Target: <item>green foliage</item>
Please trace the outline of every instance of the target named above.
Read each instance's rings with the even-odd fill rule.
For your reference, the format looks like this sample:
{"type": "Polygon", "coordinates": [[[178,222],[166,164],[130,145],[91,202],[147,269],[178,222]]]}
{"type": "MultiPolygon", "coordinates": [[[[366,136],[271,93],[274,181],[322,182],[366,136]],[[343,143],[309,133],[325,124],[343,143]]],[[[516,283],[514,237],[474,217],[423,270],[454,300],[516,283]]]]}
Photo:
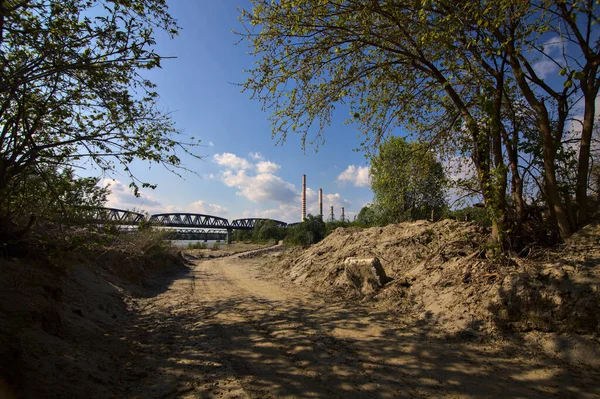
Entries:
{"type": "Polygon", "coordinates": [[[233,240],[239,242],[252,240],[253,236],[253,232],[250,230],[234,230],[232,237],[233,240]]]}
{"type": "MultiPolygon", "coordinates": [[[[186,143],[180,140],[169,115],[158,109],[155,85],[144,77],[143,71],[160,67],[162,57],[153,51],[155,30],[163,30],[172,36],[177,34],[177,25],[168,12],[165,0],[104,1],[100,0],[67,0],[59,1],[32,0],[20,2],[3,2],[0,18],[0,149],[0,217],[18,223],[11,205],[30,193],[19,192],[40,171],[63,169],[86,162],[97,165],[104,173],[121,166],[132,179],[132,184],[137,194],[138,183],[147,188],[149,183],[136,181],[128,166],[135,158],[161,164],[171,170],[181,166],[176,151],[188,152],[195,142],[186,143]]],[[[57,186],[53,198],[64,195],[57,186]]]]}
{"type": "Polygon", "coordinates": [[[377,216],[375,208],[373,204],[368,204],[362,208],[357,216],[356,221],[358,224],[364,227],[369,227],[377,225],[377,216]]]}
{"type": "Polygon", "coordinates": [[[287,242],[293,245],[299,245],[305,247],[309,246],[322,240],[326,235],[326,225],[320,216],[314,216],[309,214],[304,221],[292,227],[288,227],[288,235],[286,239],[287,242]]]}
{"type": "MultiPolygon", "coordinates": [[[[340,104],[349,107],[348,123],[359,125],[366,149],[371,150],[398,127],[409,130],[448,158],[471,159],[477,184],[468,188],[483,196],[493,223],[492,239],[502,240],[506,226],[507,205],[505,200],[509,184],[520,205],[523,201],[521,186],[525,174],[544,181],[544,200],[552,211],[552,219],[564,239],[571,234],[565,215],[567,193],[560,198],[561,180],[577,175],[577,203],[585,206],[589,166],[589,138],[596,122],[593,108],[600,88],[597,59],[600,55],[595,26],[600,18],[595,2],[568,1],[518,2],[508,0],[400,2],[387,0],[366,2],[303,0],[274,2],[270,0],[251,0],[252,9],[242,10],[240,18],[246,31],[240,33],[250,42],[251,54],[257,59],[243,87],[271,113],[272,134],[284,142],[289,134],[301,134],[303,148],[307,144],[321,144],[334,111],[340,104]],[[573,147],[579,146],[579,158],[555,170],[555,161],[562,162],[559,148],[565,148],[566,128],[579,100],[586,103],[581,137],[570,140],[573,147]],[[528,134],[521,123],[525,104],[532,116],[528,122],[544,166],[543,171],[526,164],[529,154],[523,155],[518,141],[528,134]],[[541,61],[562,66],[549,80],[539,73],[534,63],[541,61]],[[548,51],[548,37],[555,43],[570,43],[560,52],[548,51]]],[[[392,212],[392,220],[415,217],[402,206],[392,212]]]]}
{"type": "Polygon", "coordinates": [[[252,231],[252,238],[256,241],[262,241],[271,239],[278,240],[282,239],[285,233],[284,229],[278,227],[274,221],[266,219],[256,221],[254,229],[252,231]]]}
{"type": "Polygon", "coordinates": [[[423,143],[409,142],[399,137],[391,137],[380,145],[378,154],[371,157],[371,167],[372,189],[374,193],[376,211],[374,216],[379,223],[395,223],[429,218],[433,209],[438,216],[445,206],[444,192],[445,178],[442,166],[435,158],[434,154],[423,143]]]}
{"type": "Polygon", "coordinates": [[[467,214],[468,216],[468,220],[486,227],[491,227],[492,222],[490,217],[487,211],[484,207],[474,207],[470,206],[461,209],[449,211],[447,214],[447,218],[454,219],[460,221],[467,221],[467,214]]]}
{"type": "Polygon", "coordinates": [[[0,216],[10,215],[10,222],[19,226],[24,225],[33,216],[41,222],[65,223],[63,222],[76,223],[86,217],[86,209],[104,206],[109,189],[97,186],[99,179],[95,178],[77,178],[71,169],[67,168],[59,171],[50,167],[45,168],[37,167],[29,173],[23,173],[20,177],[19,181],[15,183],[12,195],[0,198],[0,208],[5,210],[5,214],[0,216]]]}
{"type": "Polygon", "coordinates": [[[207,249],[207,244],[204,242],[197,241],[193,243],[191,242],[189,242],[187,246],[187,249],[207,249]]]}

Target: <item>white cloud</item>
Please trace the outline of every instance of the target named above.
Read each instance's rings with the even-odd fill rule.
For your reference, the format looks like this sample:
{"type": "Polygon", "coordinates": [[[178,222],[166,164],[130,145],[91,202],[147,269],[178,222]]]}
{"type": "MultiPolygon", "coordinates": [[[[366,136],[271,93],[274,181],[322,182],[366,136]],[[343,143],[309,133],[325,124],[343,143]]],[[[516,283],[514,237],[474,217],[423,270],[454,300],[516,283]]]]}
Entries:
{"type": "Polygon", "coordinates": [[[290,223],[299,222],[301,218],[301,206],[294,204],[280,204],[279,207],[271,209],[263,210],[259,210],[255,211],[255,217],[267,218],[271,219],[285,221],[283,222],[290,223]]]}
{"type": "Polygon", "coordinates": [[[278,165],[272,162],[268,161],[261,161],[256,164],[256,166],[258,173],[273,173],[277,172],[280,168],[280,165],[278,165]]]}
{"type": "MultiPolygon", "coordinates": [[[[227,186],[238,189],[236,194],[260,206],[252,210],[246,206],[242,213],[242,218],[258,217],[275,219],[290,222],[299,221],[301,217],[301,192],[295,185],[274,174],[280,170],[280,166],[267,160],[259,153],[250,153],[249,157],[258,161],[253,168],[248,161],[233,154],[225,153],[214,156],[218,164],[227,168],[216,177],[227,186]],[[278,207],[267,209],[263,209],[264,203],[275,202],[278,207]]],[[[349,208],[352,204],[338,193],[324,195],[323,203],[325,218],[329,213],[329,207],[333,205],[338,218],[342,207],[349,208]]],[[[307,187],[307,212],[316,216],[319,212],[317,192],[307,187]]],[[[364,167],[356,169],[354,181],[361,185],[368,181],[368,168],[364,167]]],[[[347,216],[352,215],[346,212],[347,216]]]]}
{"type": "Polygon", "coordinates": [[[549,39],[540,47],[543,54],[539,54],[542,60],[533,64],[533,69],[538,76],[543,79],[557,72],[562,67],[559,65],[564,65],[564,61],[561,55],[565,44],[562,38],[556,36],[549,39]]]}
{"type": "Polygon", "coordinates": [[[228,213],[228,209],[227,208],[217,204],[211,204],[201,200],[192,203],[187,206],[186,209],[188,212],[193,213],[209,214],[211,215],[220,216],[224,215],[228,213]]]}
{"type": "MultiPolygon", "coordinates": [[[[334,206],[334,211],[342,207],[348,208],[351,206],[351,202],[344,198],[338,193],[333,194],[325,194],[323,200],[324,207],[328,210],[330,206],[334,206]]],[[[326,213],[325,209],[324,209],[324,213],[326,213]]]]}
{"type": "Polygon", "coordinates": [[[214,147],[214,143],[211,141],[209,141],[208,144],[210,147],[214,147]]]}
{"type": "MultiPolygon", "coordinates": [[[[584,117],[583,115],[584,101],[582,98],[574,107],[576,114],[565,123],[565,132],[563,140],[567,141],[566,147],[575,150],[578,154],[583,124],[584,117]]],[[[600,95],[595,100],[595,120],[600,119],[600,95]]],[[[598,143],[594,140],[592,143],[592,151],[598,151],[598,143]]]]}
{"type": "Polygon", "coordinates": [[[254,202],[271,201],[282,203],[288,203],[297,200],[298,196],[294,185],[270,173],[262,173],[255,176],[247,175],[243,169],[235,172],[228,170],[222,173],[221,179],[227,186],[239,189],[238,194],[254,202]]]}
{"type": "Polygon", "coordinates": [[[559,66],[553,61],[545,60],[547,61],[541,61],[533,64],[533,68],[536,74],[542,79],[543,79],[559,70],[559,66]]]}
{"type": "Polygon", "coordinates": [[[442,162],[446,175],[449,179],[455,181],[460,179],[467,180],[476,177],[474,164],[470,158],[466,156],[455,156],[447,159],[442,162]]]}
{"type": "Polygon", "coordinates": [[[223,217],[229,212],[227,208],[217,204],[211,204],[206,202],[202,200],[197,201],[184,206],[172,205],[168,205],[163,212],[168,213],[189,213],[209,215],[223,217]]]}
{"type": "Polygon", "coordinates": [[[565,45],[565,43],[561,37],[557,36],[556,36],[547,40],[542,46],[543,52],[549,55],[556,54],[562,53],[562,49],[565,45]]]}
{"type": "Polygon", "coordinates": [[[349,165],[345,171],[340,174],[337,178],[338,181],[343,182],[350,182],[357,187],[369,187],[370,185],[369,167],[365,166],[361,166],[349,165]]]}
{"type": "MultiPolygon", "coordinates": [[[[289,223],[299,222],[301,219],[301,193],[296,193],[294,201],[279,203],[277,207],[266,209],[245,209],[242,213],[241,218],[266,218],[280,220],[289,223]]],[[[325,194],[323,200],[323,208],[324,218],[327,219],[330,213],[330,206],[334,206],[334,216],[338,221],[341,216],[341,206],[345,207],[345,216],[347,220],[352,220],[356,212],[347,211],[351,206],[351,202],[343,198],[338,192],[334,194],[325,194]]],[[[307,188],[307,214],[318,215],[318,196],[316,192],[310,188],[307,188]]]]}
{"type": "Polygon", "coordinates": [[[471,159],[466,156],[455,156],[447,159],[442,162],[446,176],[451,183],[450,187],[447,192],[447,197],[448,202],[451,207],[460,206],[479,202],[483,199],[479,195],[473,194],[457,184],[459,180],[470,180],[476,178],[476,173],[474,165],[471,159]]]}
{"type": "Polygon", "coordinates": [[[227,168],[234,169],[239,169],[241,170],[248,169],[252,166],[246,159],[242,158],[230,153],[223,153],[221,154],[215,154],[213,157],[216,163],[227,168]]]}
{"type": "Polygon", "coordinates": [[[142,211],[152,213],[161,211],[163,207],[162,203],[149,194],[142,190],[139,191],[139,197],[135,197],[131,188],[119,181],[114,179],[112,180],[104,180],[101,184],[106,187],[108,186],[110,193],[107,198],[106,207],[129,210],[142,211]]]}

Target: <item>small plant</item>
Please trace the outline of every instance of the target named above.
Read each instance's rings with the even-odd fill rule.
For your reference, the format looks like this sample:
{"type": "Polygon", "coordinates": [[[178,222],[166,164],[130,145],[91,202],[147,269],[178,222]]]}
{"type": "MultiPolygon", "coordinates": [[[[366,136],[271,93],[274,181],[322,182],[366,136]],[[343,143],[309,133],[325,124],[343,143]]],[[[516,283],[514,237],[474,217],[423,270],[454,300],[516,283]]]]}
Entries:
{"type": "Polygon", "coordinates": [[[216,242],[212,244],[211,250],[219,250],[221,245],[220,242],[216,242]]]}
{"type": "Polygon", "coordinates": [[[203,242],[197,242],[191,243],[192,242],[188,243],[187,249],[205,249],[207,248],[207,244],[203,242]]]}

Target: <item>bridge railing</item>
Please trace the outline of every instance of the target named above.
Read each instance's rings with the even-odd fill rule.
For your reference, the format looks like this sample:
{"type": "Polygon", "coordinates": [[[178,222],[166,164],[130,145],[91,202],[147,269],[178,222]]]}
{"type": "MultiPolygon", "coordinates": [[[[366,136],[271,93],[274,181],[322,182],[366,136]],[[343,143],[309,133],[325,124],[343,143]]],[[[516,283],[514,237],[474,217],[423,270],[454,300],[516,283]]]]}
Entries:
{"type": "Polygon", "coordinates": [[[152,215],[148,218],[143,214],[136,212],[114,208],[82,208],[80,210],[82,220],[89,222],[102,224],[105,223],[111,223],[124,226],[131,226],[146,222],[150,225],[155,226],[174,228],[198,228],[221,229],[230,231],[235,230],[249,230],[254,229],[260,222],[273,222],[277,228],[285,228],[289,225],[282,221],[265,218],[251,218],[235,219],[230,223],[227,219],[211,215],[187,213],[170,213],[156,214],[152,215]]]}
{"type": "Polygon", "coordinates": [[[230,226],[235,229],[244,229],[249,230],[255,228],[259,222],[263,222],[270,221],[275,223],[276,227],[284,228],[287,227],[287,223],[280,221],[271,219],[263,218],[246,218],[244,219],[237,219],[232,221],[230,226]]]}
{"type": "Polygon", "coordinates": [[[230,227],[228,220],[226,219],[210,215],[183,213],[172,213],[168,214],[156,214],[151,216],[148,222],[152,225],[156,225],[174,227],[195,227],[218,228],[222,228],[226,229],[230,227]]]}
{"type": "Polygon", "coordinates": [[[78,207],[75,212],[76,218],[89,223],[111,223],[123,225],[137,225],[145,221],[145,215],[136,212],[114,208],[94,208],[78,207]]]}

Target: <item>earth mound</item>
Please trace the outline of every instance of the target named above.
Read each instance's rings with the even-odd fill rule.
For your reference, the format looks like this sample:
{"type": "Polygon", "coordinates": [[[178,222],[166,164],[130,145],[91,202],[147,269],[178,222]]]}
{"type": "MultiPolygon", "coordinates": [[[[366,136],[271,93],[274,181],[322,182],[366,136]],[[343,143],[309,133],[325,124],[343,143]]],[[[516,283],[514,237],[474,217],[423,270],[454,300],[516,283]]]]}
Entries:
{"type": "Polygon", "coordinates": [[[522,338],[539,343],[544,350],[558,356],[599,366],[600,298],[600,226],[596,224],[585,227],[556,252],[541,251],[533,258],[517,258],[488,259],[486,247],[490,232],[476,224],[445,220],[436,223],[421,221],[363,229],[357,228],[339,228],[319,243],[307,249],[296,248],[278,256],[274,266],[279,273],[297,283],[305,285],[318,292],[371,302],[376,306],[409,315],[440,327],[452,334],[468,334],[488,333],[493,335],[517,332],[522,338]],[[379,260],[389,280],[382,288],[368,292],[358,289],[356,284],[348,279],[344,263],[347,258],[375,258],[379,260]]]}

